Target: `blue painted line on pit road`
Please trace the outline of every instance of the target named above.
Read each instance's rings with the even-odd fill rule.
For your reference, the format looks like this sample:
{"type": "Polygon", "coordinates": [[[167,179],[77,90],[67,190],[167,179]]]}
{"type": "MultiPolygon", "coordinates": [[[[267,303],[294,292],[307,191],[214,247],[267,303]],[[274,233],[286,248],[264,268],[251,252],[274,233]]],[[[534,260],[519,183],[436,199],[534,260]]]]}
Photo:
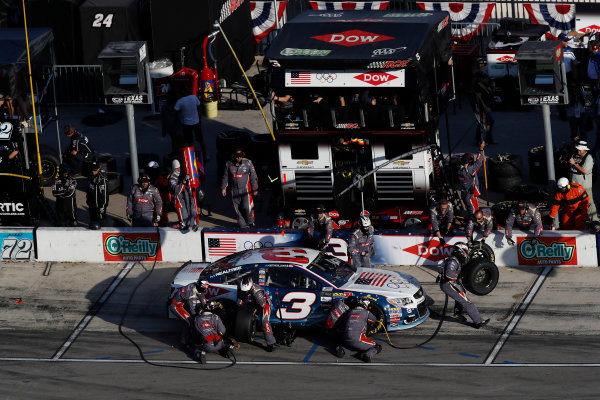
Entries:
{"type": "Polygon", "coordinates": [[[320,341],[317,339],[307,354],[303,360],[303,362],[308,362],[312,356],[319,346],[320,341]]]}
{"type": "Polygon", "coordinates": [[[416,347],[426,350],[434,350],[436,349],[432,347],[422,346],[420,345],[416,347]]]}
{"type": "Polygon", "coordinates": [[[165,350],[155,350],[151,351],[147,351],[142,353],[143,354],[147,354],[160,353],[164,351],[165,350]]]}
{"type": "Polygon", "coordinates": [[[519,364],[521,363],[509,361],[503,361],[503,363],[508,364],[519,364]]]}
{"type": "Polygon", "coordinates": [[[479,358],[481,356],[467,353],[458,353],[459,355],[467,357],[475,358],[479,358]]]}
{"type": "Polygon", "coordinates": [[[112,358],[110,356],[106,356],[104,357],[97,357],[94,359],[99,360],[104,360],[106,359],[107,360],[112,358]]]}

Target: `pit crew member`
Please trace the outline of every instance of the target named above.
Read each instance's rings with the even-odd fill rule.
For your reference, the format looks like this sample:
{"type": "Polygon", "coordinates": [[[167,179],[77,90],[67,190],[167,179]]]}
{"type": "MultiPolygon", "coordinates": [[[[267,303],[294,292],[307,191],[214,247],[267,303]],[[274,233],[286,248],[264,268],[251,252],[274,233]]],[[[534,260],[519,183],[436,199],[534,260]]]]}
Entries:
{"type": "Polygon", "coordinates": [[[441,246],[445,245],[445,240],[443,236],[451,232],[452,225],[454,217],[454,212],[452,204],[446,199],[442,198],[439,202],[435,202],[430,209],[430,218],[434,235],[439,239],[441,246]]]}
{"type": "Polygon", "coordinates": [[[226,329],[220,317],[212,312],[214,306],[214,302],[208,302],[203,309],[201,313],[195,316],[194,321],[194,330],[193,339],[195,344],[193,354],[195,359],[204,365],[206,362],[206,353],[219,353],[225,357],[230,357],[233,350],[233,344],[225,338],[226,329]]]}
{"type": "Polygon", "coordinates": [[[516,224],[519,229],[525,229],[523,230],[531,229],[536,237],[541,235],[542,228],[542,224],[540,212],[536,206],[523,200],[518,202],[510,211],[506,221],[505,234],[507,241],[511,246],[515,244],[514,240],[512,238],[512,234],[513,226],[516,224]]]}
{"type": "Polygon", "coordinates": [[[306,232],[308,247],[313,247],[319,250],[324,250],[328,245],[333,232],[333,223],[331,218],[327,213],[324,204],[320,204],[315,207],[314,213],[316,217],[314,216],[309,220],[306,232]],[[314,237],[316,232],[320,234],[318,238],[314,237]]]}
{"type": "Polygon", "coordinates": [[[469,219],[466,230],[466,235],[468,239],[469,245],[473,240],[474,229],[478,229],[481,230],[483,234],[482,240],[485,242],[490,233],[494,226],[494,221],[491,208],[481,208],[475,212],[469,219]]]}
{"type": "Polygon", "coordinates": [[[176,159],[172,161],[172,172],[169,178],[169,188],[173,202],[174,207],[178,217],[180,229],[186,229],[191,227],[196,232],[198,228],[197,219],[198,212],[197,205],[193,197],[193,193],[189,183],[190,179],[190,175],[180,176],[180,169],[181,166],[179,161],[176,159]]]}
{"type": "Polygon", "coordinates": [[[180,338],[180,343],[186,346],[190,344],[191,325],[194,320],[190,317],[197,315],[198,311],[206,305],[205,291],[208,286],[208,282],[204,281],[198,281],[178,288],[173,291],[169,299],[169,307],[170,311],[177,315],[184,323],[180,338]]]}
{"type": "Polygon", "coordinates": [[[262,311],[263,334],[267,345],[266,350],[270,352],[274,351],[276,342],[270,323],[271,303],[267,293],[263,288],[258,285],[253,283],[252,277],[248,276],[244,276],[238,283],[238,300],[237,304],[240,306],[244,304],[251,304],[262,311]]]}
{"type": "Polygon", "coordinates": [[[70,167],[66,164],[62,164],[59,168],[59,174],[52,187],[52,193],[56,198],[56,212],[59,226],[75,227],[77,224],[77,215],[76,192],[77,182],[70,175],[70,167]]]}
{"type": "Polygon", "coordinates": [[[148,174],[144,173],[139,176],[137,184],[133,185],[130,193],[127,199],[126,212],[128,219],[132,220],[132,226],[137,227],[151,227],[156,226],[160,220],[162,212],[162,200],[159,192],[157,188],[150,184],[151,180],[148,174]]]}
{"type": "Polygon", "coordinates": [[[554,219],[557,215],[561,204],[565,206],[561,220],[561,225],[562,229],[571,230],[584,230],[589,208],[589,197],[584,187],[576,183],[570,183],[567,178],[563,177],[557,181],[557,190],[552,203],[551,211],[549,216],[554,219]]]}
{"type": "Polygon", "coordinates": [[[221,183],[221,191],[224,198],[227,194],[227,188],[231,193],[234,210],[237,216],[238,224],[241,228],[254,227],[255,223],[254,214],[254,207],[253,196],[258,195],[258,184],[257,175],[253,164],[251,160],[244,158],[245,154],[241,148],[236,148],[232,155],[232,160],[227,161],[221,183]]]}
{"type": "Polygon", "coordinates": [[[359,222],[359,227],[351,234],[348,250],[351,256],[352,264],[355,268],[371,268],[371,257],[375,254],[374,241],[374,231],[368,211],[364,211],[360,213],[359,222]]]}
{"type": "Polygon", "coordinates": [[[479,147],[479,151],[472,165],[470,163],[470,158],[468,154],[464,154],[461,158],[461,165],[458,170],[459,188],[461,196],[469,215],[473,214],[478,208],[477,198],[480,194],[478,186],[478,179],[477,174],[484,161],[483,151],[485,146],[485,141],[482,141],[479,147]]]}

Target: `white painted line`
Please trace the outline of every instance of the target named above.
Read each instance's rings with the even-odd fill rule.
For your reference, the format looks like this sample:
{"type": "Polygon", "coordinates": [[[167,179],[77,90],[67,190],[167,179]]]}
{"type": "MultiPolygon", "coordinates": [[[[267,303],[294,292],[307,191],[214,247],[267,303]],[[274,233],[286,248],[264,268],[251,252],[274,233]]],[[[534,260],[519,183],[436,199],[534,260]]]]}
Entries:
{"type": "MultiPolygon", "coordinates": [[[[492,364],[470,363],[413,363],[377,362],[373,363],[355,362],[310,362],[288,361],[238,361],[235,365],[257,366],[255,365],[276,366],[329,366],[352,367],[358,366],[362,367],[385,366],[428,367],[450,367],[473,368],[520,368],[524,367],[529,368],[562,368],[569,367],[600,368],[600,363],[502,363],[492,364]]],[[[2,357],[0,362],[56,362],[79,363],[92,363],[139,364],[147,362],[141,359],[69,359],[2,357]]],[[[185,364],[201,364],[192,360],[149,360],[153,364],[162,364],[166,365],[185,364]]],[[[224,361],[207,361],[207,364],[224,365],[230,365],[230,361],[222,360],[224,361]]]]}
{"type": "Polygon", "coordinates": [[[541,286],[554,266],[548,265],[540,274],[535,283],[529,291],[528,294],[522,304],[520,305],[494,347],[484,362],[485,365],[490,365],[492,364],[504,345],[520,320],[525,313],[529,305],[541,287],[541,286]]]}
{"type": "Polygon", "coordinates": [[[136,263],[132,262],[126,264],[119,274],[105,291],[101,297],[92,307],[74,330],[69,337],[52,357],[52,360],[58,360],[69,348],[97,313],[113,292],[127,275],[136,263]]]}

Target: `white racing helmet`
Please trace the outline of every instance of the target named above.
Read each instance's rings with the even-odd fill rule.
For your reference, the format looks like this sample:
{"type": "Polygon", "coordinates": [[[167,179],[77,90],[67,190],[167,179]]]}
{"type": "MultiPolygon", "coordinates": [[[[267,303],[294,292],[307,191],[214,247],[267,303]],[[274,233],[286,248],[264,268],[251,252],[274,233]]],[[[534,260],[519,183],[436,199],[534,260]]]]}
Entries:
{"type": "Polygon", "coordinates": [[[244,276],[238,283],[238,290],[241,292],[247,292],[251,289],[253,284],[252,277],[248,275],[249,276],[244,276]]]}
{"type": "Polygon", "coordinates": [[[359,226],[363,228],[369,228],[367,227],[371,226],[370,213],[367,211],[365,210],[361,212],[359,219],[359,226]]]}
{"type": "Polygon", "coordinates": [[[562,177],[558,179],[557,184],[557,188],[562,191],[564,191],[568,190],[570,184],[568,179],[566,177],[562,177]]]}

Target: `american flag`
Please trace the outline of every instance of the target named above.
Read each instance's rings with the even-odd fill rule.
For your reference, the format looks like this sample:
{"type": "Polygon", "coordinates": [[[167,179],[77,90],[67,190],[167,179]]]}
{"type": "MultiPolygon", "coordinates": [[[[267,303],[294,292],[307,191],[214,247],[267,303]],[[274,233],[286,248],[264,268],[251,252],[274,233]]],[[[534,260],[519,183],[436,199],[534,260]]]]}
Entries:
{"type": "Polygon", "coordinates": [[[237,246],[235,238],[208,238],[208,256],[224,256],[229,255],[237,251],[237,246]]]}
{"type": "Polygon", "coordinates": [[[390,277],[390,274],[383,273],[363,272],[358,278],[355,283],[361,285],[366,285],[377,286],[382,287],[385,283],[390,277]]]}
{"type": "Polygon", "coordinates": [[[293,71],[295,72],[291,72],[291,84],[310,84],[311,82],[311,77],[310,72],[306,71],[293,71]]]}

